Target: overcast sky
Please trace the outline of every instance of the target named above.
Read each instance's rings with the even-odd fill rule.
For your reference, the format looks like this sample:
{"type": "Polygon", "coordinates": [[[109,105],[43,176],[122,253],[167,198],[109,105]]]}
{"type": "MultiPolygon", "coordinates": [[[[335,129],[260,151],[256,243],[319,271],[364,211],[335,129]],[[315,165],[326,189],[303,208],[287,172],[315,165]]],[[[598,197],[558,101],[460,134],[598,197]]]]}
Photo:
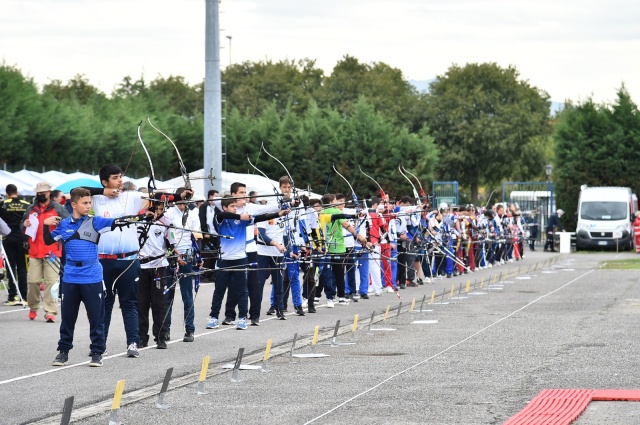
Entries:
{"type": "MultiPolygon", "coordinates": [[[[328,73],[340,58],[349,53],[364,62],[380,61],[401,69],[407,79],[427,80],[443,74],[450,65],[472,62],[496,62],[502,66],[515,65],[523,78],[548,92],[554,101],[580,100],[592,95],[596,101],[610,101],[623,80],[636,103],[640,102],[640,0],[383,0],[379,1],[347,0],[308,1],[304,0],[223,0],[220,6],[222,67],[229,63],[229,41],[225,36],[232,36],[231,57],[232,62],[310,58],[328,73]]],[[[182,75],[192,84],[204,79],[204,0],[1,0],[0,5],[0,51],[5,64],[15,65],[41,85],[55,79],[67,80],[77,74],[82,74],[107,94],[127,75],[136,78],[143,74],[148,81],[160,76],[182,75]]]]}

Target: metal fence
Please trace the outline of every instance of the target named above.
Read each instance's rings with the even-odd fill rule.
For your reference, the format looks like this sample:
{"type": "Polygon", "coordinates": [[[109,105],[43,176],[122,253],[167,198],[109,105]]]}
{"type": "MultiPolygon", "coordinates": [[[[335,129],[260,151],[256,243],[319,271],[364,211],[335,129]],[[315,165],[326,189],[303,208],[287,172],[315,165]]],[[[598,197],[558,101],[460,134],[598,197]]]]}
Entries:
{"type": "Polygon", "coordinates": [[[542,236],[550,215],[554,212],[554,188],[552,182],[505,182],[502,186],[502,203],[517,203],[527,224],[539,224],[538,239],[542,236]]]}
{"type": "Polygon", "coordinates": [[[445,202],[449,205],[458,205],[458,181],[443,181],[441,182],[432,182],[432,194],[434,202],[434,206],[438,206],[441,202],[445,202]]]}

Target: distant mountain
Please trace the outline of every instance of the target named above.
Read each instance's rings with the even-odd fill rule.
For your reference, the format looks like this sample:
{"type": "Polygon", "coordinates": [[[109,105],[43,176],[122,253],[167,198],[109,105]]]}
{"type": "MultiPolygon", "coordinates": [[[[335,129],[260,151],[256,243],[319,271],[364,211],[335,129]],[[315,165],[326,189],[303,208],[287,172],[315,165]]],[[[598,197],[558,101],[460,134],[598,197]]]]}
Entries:
{"type": "MultiPolygon", "coordinates": [[[[435,78],[427,80],[413,80],[411,79],[407,81],[411,84],[420,92],[425,93],[429,93],[429,86],[435,79],[435,78]]],[[[559,102],[551,101],[550,111],[552,116],[555,116],[556,114],[564,109],[565,105],[563,102],[559,102]]]]}

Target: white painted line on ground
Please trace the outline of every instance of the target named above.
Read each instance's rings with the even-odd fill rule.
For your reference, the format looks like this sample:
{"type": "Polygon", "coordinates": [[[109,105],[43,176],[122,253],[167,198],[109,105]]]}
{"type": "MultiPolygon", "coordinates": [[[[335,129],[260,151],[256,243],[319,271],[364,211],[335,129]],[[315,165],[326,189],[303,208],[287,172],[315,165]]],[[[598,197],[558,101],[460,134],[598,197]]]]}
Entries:
{"type": "Polygon", "coordinates": [[[547,297],[554,294],[596,270],[592,269],[550,292],[539,297],[529,303],[505,316],[456,343],[446,348],[430,357],[423,360],[395,374],[390,376],[377,384],[366,390],[346,400],[333,408],[318,416],[304,423],[304,425],[310,424],[330,414],[340,408],[380,387],[391,380],[428,362],[442,355],[464,343],[472,339],[530,306],[547,297]]]}
{"type": "MultiPolygon", "coordinates": [[[[89,361],[88,359],[87,361],[60,367],[56,367],[43,371],[31,374],[20,376],[6,380],[0,381],[0,385],[8,384],[14,382],[36,377],[84,365],[88,365],[89,361]]],[[[231,326],[209,331],[194,335],[196,337],[200,337],[225,331],[236,330],[236,326],[231,326]]],[[[120,353],[104,356],[103,360],[124,356],[126,355],[126,351],[120,353]]],[[[172,344],[182,342],[182,338],[169,341],[166,344],[172,344]]],[[[155,344],[147,347],[139,349],[139,352],[155,348],[155,344]]],[[[271,320],[275,320],[278,318],[274,316],[263,320],[260,322],[263,323],[271,320]]],[[[286,315],[292,315],[296,313],[292,312],[286,315]]]]}
{"type": "MultiPolygon", "coordinates": [[[[258,370],[262,369],[262,366],[256,365],[246,364],[241,364],[239,368],[241,370],[258,370]]],[[[230,363],[231,364],[226,364],[221,367],[224,369],[233,369],[235,365],[230,363]]]]}
{"type": "Polygon", "coordinates": [[[4,314],[13,313],[19,312],[28,313],[29,309],[27,308],[23,308],[13,307],[17,309],[13,310],[4,311],[0,312],[0,314],[4,314]]]}
{"type": "Polygon", "coordinates": [[[293,354],[293,357],[300,358],[317,358],[328,357],[331,355],[319,353],[309,353],[303,354],[305,353],[301,354],[293,354]]]}
{"type": "Polygon", "coordinates": [[[438,320],[417,320],[419,321],[414,321],[410,323],[412,324],[435,324],[439,323],[438,320]]]}

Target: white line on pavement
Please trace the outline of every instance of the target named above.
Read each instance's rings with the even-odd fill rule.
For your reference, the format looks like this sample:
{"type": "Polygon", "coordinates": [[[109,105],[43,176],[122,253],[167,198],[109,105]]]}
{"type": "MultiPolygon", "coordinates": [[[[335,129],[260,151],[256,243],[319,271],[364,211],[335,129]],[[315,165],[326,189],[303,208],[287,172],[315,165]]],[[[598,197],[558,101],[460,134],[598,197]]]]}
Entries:
{"type": "MultiPolygon", "coordinates": [[[[87,361],[66,366],[58,367],[27,375],[20,376],[6,380],[0,381],[0,385],[6,384],[31,378],[40,376],[60,371],[80,366],[86,365],[90,362],[87,359],[87,361]]],[[[208,331],[193,336],[200,337],[208,335],[231,330],[235,330],[236,326],[230,326],[224,328],[208,331]]],[[[126,352],[119,353],[106,356],[102,359],[109,359],[126,355],[126,352]]],[[[278,319],[275,316],[261,320],[261,323],[278,319]]],[[[182,337],[168,342],[168,344],[173,344],[178,342],[182,342],[182,337]]],[[[148,350],[157,346],[154,345],[139,349],[139,351],[148,350]]],[[[292,312],[286,315],[292,315],[296,313],[292,312]]]]}
{"type": "Polygon", "coordinates": [[[310,424],[330,414],[338,409],[378,388],[393,379],[426,363],[466,342],[521,311],[543,299],[559,291],[596,270],[592,269],[563,285],[550,292],[541,296],[522,307],[503,317],[471,335],[441,351],[395,374],[390,376],[374,386],[346,400],[340,404],[320,415],[304,423],[304,425],[310,424]]]}

